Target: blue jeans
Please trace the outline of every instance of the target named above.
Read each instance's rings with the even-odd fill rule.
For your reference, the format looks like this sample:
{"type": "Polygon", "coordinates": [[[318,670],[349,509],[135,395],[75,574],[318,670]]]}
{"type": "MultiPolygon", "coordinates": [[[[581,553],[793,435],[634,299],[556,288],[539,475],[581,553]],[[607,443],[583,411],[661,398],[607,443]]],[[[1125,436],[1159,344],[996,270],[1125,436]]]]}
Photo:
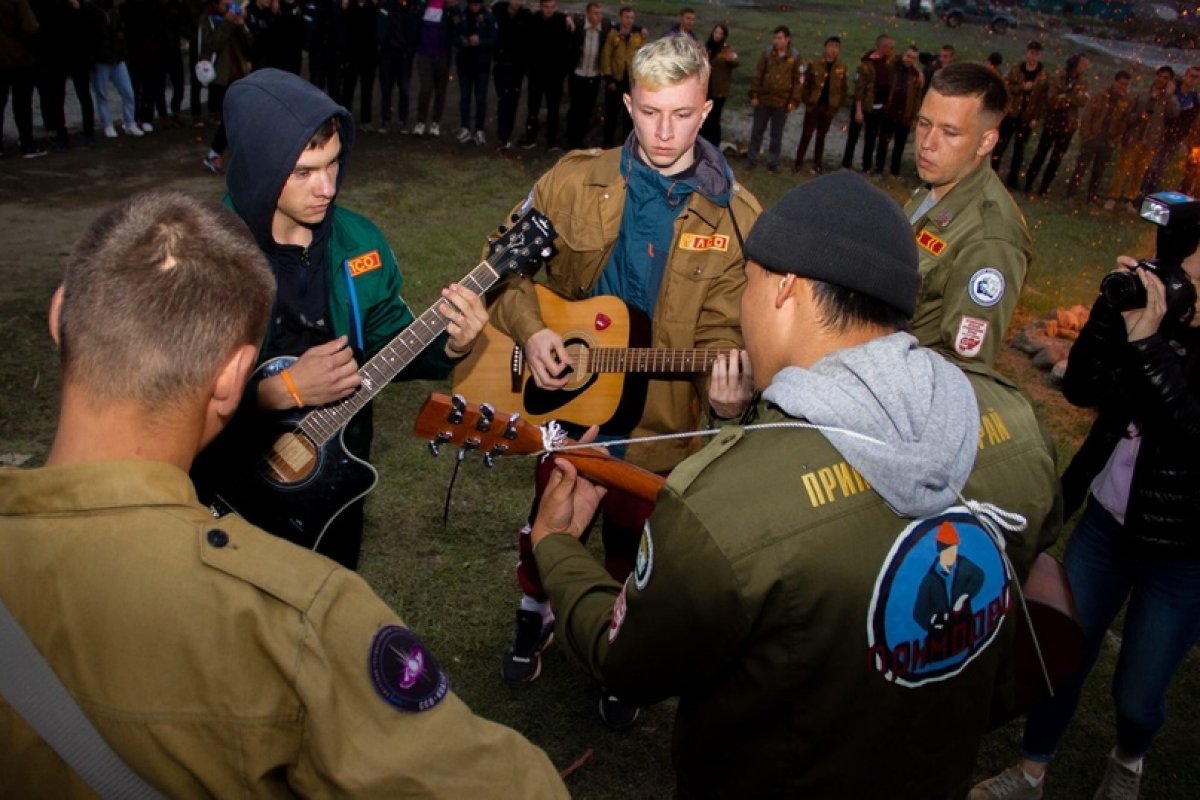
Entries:
{"type": "Polygon", "coordinates": [[[469,131],[484,131],[487,102],[487,96],[490,66],[474,66],[466,67],[459,65],[458,70],[460,97],[460,127],[469,131]],[[472,100],[474,100],[474,116],[472,120],[472,100]]]}
{"type": "Polygon", "coordinates": [[[1169,682],[1191,648],[1200,640],[1200,562],[1176,562],[1142,554],[1121,541],[1121,525],[1091,496],[1064,554],[1064,564],[1082,621],[1085,642],[1084,663],[1078,675],[1028,714],[1022,746],[1023,755],[1033,761],[1049,762],[1073,715],[1084,683],[1101,650],[1106,633],[1123,604],[1129,600],[1112,691],[1116,707],[1117,743],[1123,754],[1136,758],[1145,754],[1165,720],[1165,695],[1169,682]]]}
{"type": "Polygon", "coordinates": [[[92,86],[102,127],[108,127],[113,124],[111,112],[108,101],[108,87],[110,82],[116,87],[122,103],[122,119],[125,126],[135,125],[134,104],[134,97],[129,74],[124,61],[115,64],[97,63],[92,71],[92,86]]]}

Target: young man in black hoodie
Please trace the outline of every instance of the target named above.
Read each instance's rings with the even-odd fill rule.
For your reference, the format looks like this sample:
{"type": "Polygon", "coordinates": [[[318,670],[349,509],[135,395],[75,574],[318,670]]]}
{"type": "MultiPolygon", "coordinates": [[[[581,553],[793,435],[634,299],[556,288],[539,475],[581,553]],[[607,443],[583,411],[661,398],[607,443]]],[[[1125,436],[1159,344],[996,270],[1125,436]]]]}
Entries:
{"type": "MultiPolygon", "coordinates": [[[[350,113],[300,77],[278,70],[265,68],[232,85],[223,106],[230,146],[226,201],[246,223],[270,263],[278,288],[260,359],[264,362],[285,355],[296,360],[280,373],[264,377],[262,370],[249,383],[239,414],[244,425],[268,425],[272,413],[334,404],[355,392],[363,380],[357,370],[412,322],[413,314],[401,296],[402,280],[394,254],[382,232],[365,217],[334,205],[356,134],[350,113]]],[[[441,313],[448,319],[447,332],[437,336],[399,376],[402,380],[445,377],[455,362],[469,351],[488,318],[479,296],[453,283],[442,291],[441,313]]],[[[357,565],[363,525],[363,501],[359,498],[334,518],[318,542],[300,541],[352,569],[357,565]]],[[[372,434],[371,406],[367,405],[346,425],[344,441],[350,453],[367,462],[372,434]]],[[[224,452],[213,452],[206,468],[221,469],[224,452]]]]}

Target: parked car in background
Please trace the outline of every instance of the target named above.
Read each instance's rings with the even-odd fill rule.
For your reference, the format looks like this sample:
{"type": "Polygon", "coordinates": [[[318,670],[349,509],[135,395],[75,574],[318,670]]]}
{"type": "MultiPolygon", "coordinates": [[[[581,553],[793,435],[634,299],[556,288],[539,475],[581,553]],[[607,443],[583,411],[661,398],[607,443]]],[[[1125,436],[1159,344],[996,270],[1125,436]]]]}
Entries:
{"type": "Polygon", "coordinates": [[[1013,15],[985,0],[937,0],[935,4],[935,12],[949,27],[958,27],[965,23],[984,24],[993,33],[1001,34],[1017,26],[1017,20],[1013,15]]]}
{"type": "Polygon", "coordinates": [[[928,21],[932,19],[934,14],[934,0],[895,0],[896,16],[909,19],[920,19],[928,21]]]}

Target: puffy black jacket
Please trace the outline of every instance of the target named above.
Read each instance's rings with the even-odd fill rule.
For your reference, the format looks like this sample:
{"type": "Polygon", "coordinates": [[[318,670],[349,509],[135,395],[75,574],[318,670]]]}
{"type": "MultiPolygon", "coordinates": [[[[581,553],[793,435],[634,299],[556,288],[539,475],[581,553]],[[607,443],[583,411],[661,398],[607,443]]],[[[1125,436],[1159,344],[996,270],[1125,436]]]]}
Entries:
{"type": "Polygon", "coordinates": [[[1160,333],[1136,342],[1128,342],[1123,319],[1101,296],[1094,305],[1090,316],[1070,354],[1063,387],[1067,400],[1077,406],[1099,408],[1099,415],[1087,438],[1062,477],[1066,516],[1074,512],[1086,497],[1093,479],[1102,469],[1132,420],[1139,424],[1142,439],[1136,460],[1124,528],[1130,543],[1143,552],[1200,561],[1200,330],[1190,329],[1172,341],[1160,333]]]}

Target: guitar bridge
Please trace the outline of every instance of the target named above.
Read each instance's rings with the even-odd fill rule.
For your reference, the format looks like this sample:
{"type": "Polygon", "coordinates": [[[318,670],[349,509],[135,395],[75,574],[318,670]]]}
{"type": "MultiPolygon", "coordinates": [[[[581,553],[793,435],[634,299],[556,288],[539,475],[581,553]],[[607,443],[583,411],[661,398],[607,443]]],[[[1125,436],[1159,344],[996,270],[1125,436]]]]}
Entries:
{"type": "Polygon", "coordinates": [[[518,395],[522,390],[525,368],[523,350],[521,346],[514,344],[510,364],[510,370],[511,392],[518,395]]]}

